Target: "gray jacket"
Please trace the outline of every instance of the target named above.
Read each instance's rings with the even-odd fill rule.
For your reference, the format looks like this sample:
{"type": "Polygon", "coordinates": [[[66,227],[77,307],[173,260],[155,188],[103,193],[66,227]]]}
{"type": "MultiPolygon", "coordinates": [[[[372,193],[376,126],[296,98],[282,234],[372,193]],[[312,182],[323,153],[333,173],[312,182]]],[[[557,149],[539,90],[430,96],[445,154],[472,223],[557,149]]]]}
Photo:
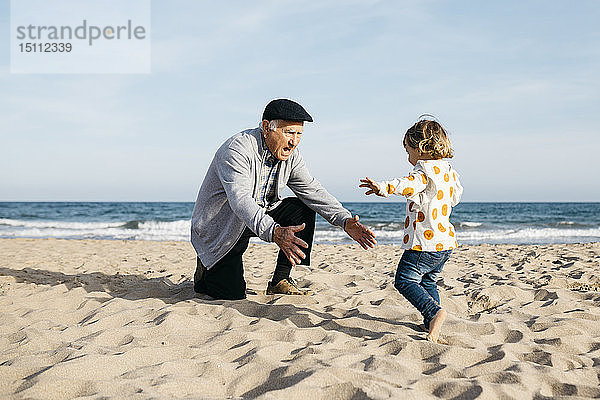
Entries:
{"type": "MultiPolygon", "coordinates": [[[[192,215],[191,234],[191,242],[204,266],[210,268],[229,252],[240,238],[247,225],[263,241],[272,242],[274,228],[276,223],[256,201],[259,195],[260,173],[268,150],[263,144],[260,127],[238,133],[226,141],[217,151],[208,170],[199,192],[192,215]]],[[[339,201],[325,190],[319,182],[311,176],[299,151],[295,148],[288,160],[280,162],[276,187],[276,201],[269,209],[276,207],[281,202],[280,191],[286,184],[299,199],[329,222],[343,229],[345,220],[351,217],[351,213],[343,207],[339,201]]]]}

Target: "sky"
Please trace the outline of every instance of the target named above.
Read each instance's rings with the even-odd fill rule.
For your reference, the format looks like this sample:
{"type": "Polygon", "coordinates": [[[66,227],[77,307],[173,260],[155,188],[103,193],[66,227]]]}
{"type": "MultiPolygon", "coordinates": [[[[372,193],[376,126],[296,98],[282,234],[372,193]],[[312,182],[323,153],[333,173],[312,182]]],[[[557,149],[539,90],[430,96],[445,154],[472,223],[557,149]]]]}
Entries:
{"type": "Polygon", "coordinates": [[[386,179],[402,176],[412,169],[402,145],[403,133],[424,113],[434,114],[449,132],[456,156],[450,161],[459,172],[465,190],[462,201],[600,201],[600,45],[600,2],[596,1],[339,1],[236,1],[154,0],[151,4],[151,74],[14,74],[10,72],[10,0],[0,0],[0,162],[0,201],[193,201],[216,149],[232,134],[257,126],[264,107],[271,99],[285,97],[303,104],[316,122],[306,124],[299,148],[312,174],[340,201],[377,201],[358,188],[360,178],[386,179]]]}

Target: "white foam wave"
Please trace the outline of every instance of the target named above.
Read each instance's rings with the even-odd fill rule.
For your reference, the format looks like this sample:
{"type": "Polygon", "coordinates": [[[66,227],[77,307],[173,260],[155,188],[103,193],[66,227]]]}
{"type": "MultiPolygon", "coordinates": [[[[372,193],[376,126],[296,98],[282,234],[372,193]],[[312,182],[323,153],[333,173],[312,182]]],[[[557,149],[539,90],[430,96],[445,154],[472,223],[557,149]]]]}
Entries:
{"type": "MultiPolygon", "coordinates": [[[[125,221],[97,222],[30,221],[7,219],[0,219],[0,237],[60,238],[73,239],[89,238],[98,239],[159,240],[189,241],[190,220],[166,221],[148,221],[132,224],[125,221]]],[[[551,228],[485,229],[457,229],[457,237],[460,243],[468,244],[489,243],[565,243],[581,241],[600,241],[600,227],[573,229],[569,223],[563,228],[557,227],[551,228]]],[[[329,226],[325,227],[317,226],[314,239],[314,243],[353,243],[352,239],[342,229],[334,229],[329,226]]],[[[404,235],[402,227],[395,223],[393,228],[389,225],[371,226],[380,244],[400,244],[404,235]]],[[[475,222],[464,222],[461,224],[473,224],[474,228],[483,224],[475,222]]]]}
{"type": "Polygon", "coordinates": [[[189,240],[190,220],[182,220],[166,222],[156,221],[139,222],[137,229],[130,229],[125,226],[128,222],[74,222],[52,221],[25,221],[5,219],[0,219],[0,236],[5,237],[59,238],[74,239],[84,238],[105,239],[150,240],[166,240],[185,241],[189,240]]]}
{"type": "Polygon", "coordinates": [[[190,234],[190,220],[179,220],[177,221],[164,222],[154,221],[149,221],[139,224],[139,230],[137,240],[178,240],[185,241],[189,240],[190,234]]]}
{"type": "Polygon", "coordinates": [[[473,222],[465,221],[467,222],[462,222],[458,223],[458,226],[463,227],[479,227],[483,225],[483,223],[477,222],[473,222]]]}
{"type": "MultiPolygon", "coordinates": [[[[457,231],[457,238],[460,243],[468,244],[491,243],[568,243],[582,241],[600,241],[600,228],[572,229],[548,228],[524,228],[522,229],[471,230],[457,231]]],[[[328,243],[349,243],[353,241],[341,230],[325,230],[321,231],[317,230],[315,233],[315,242],[328,243]]],[[[392,231],[375,229],[374,232],[379,243],[384,244],[389,243],[400,244],[404,235],[403,230],[392,231]]]]}
{"type": "Polygon", "coordinates": [[[54,221],[31,221],[7,219],[0,218],[0,225],[15,227],[38,229],[56,228],[61,229],[103,229],[119,227],[125,224],[125,222],[76,222],[54,221]]]}
{"type": "Polygon", "coordinates": [[[546,239],[550,242],[555,242],[559,239],[564,239],[569,238],[573,239],[582,238],[595,238],[600,241],[600,228],[574,229],[544,228],[524,228],[522,229],[505,229],[457,232],[458,240],[482,242],[490,240],[496,242],[509,242],[522,240],[525,241],[533,239],[540,240],[546,239]]]}

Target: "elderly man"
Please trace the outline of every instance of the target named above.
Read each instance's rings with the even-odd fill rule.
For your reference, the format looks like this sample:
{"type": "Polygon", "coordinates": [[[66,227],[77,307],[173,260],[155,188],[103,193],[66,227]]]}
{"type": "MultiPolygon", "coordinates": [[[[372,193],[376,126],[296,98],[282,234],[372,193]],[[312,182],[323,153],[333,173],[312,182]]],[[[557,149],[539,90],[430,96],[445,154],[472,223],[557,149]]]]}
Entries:
{"type": "Polygon", "coordinates": [[[227,140],[217,151],[199,191],[192,216],[191,241],[197,253],[197,267],[194,279],[194,290],[198,293],[205,293],[216,299],[242,299],[246,297],[246,292],[242,256],[248,246],[249,238],[255,235],[267,242],[275,242],[280,248],[273,277],[267,286],[267,294],[305,294],[290,277],[291,268],[296,264],[309,265],[315,225],[315,211],[330,223],[343,229],[365,249],[375,244],[374,234],[364,226],[311,176],[297,148],[303,132],[303,121],[313,122],[312,118],[300,104],[286,99],[278,99],[270,102],[265,108],[260,126],[237,134],[227,140]],[[280,191],[286,184],[297,197],[280,198],[280,191]]]}

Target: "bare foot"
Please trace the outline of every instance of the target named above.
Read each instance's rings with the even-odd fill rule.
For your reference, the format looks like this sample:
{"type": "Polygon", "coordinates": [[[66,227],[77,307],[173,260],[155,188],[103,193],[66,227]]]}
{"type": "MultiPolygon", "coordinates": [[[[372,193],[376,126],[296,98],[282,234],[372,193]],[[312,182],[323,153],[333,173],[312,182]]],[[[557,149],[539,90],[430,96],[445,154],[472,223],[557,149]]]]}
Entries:
{"type": "Polygon", "coordinates": [[[441,328],[447,316],[447,312],[443,309],[440,309],[433,319],[430,322],[429,334],[427,336],[427,340],[438,344],[439,335],[440,335],[441,328]]]}

